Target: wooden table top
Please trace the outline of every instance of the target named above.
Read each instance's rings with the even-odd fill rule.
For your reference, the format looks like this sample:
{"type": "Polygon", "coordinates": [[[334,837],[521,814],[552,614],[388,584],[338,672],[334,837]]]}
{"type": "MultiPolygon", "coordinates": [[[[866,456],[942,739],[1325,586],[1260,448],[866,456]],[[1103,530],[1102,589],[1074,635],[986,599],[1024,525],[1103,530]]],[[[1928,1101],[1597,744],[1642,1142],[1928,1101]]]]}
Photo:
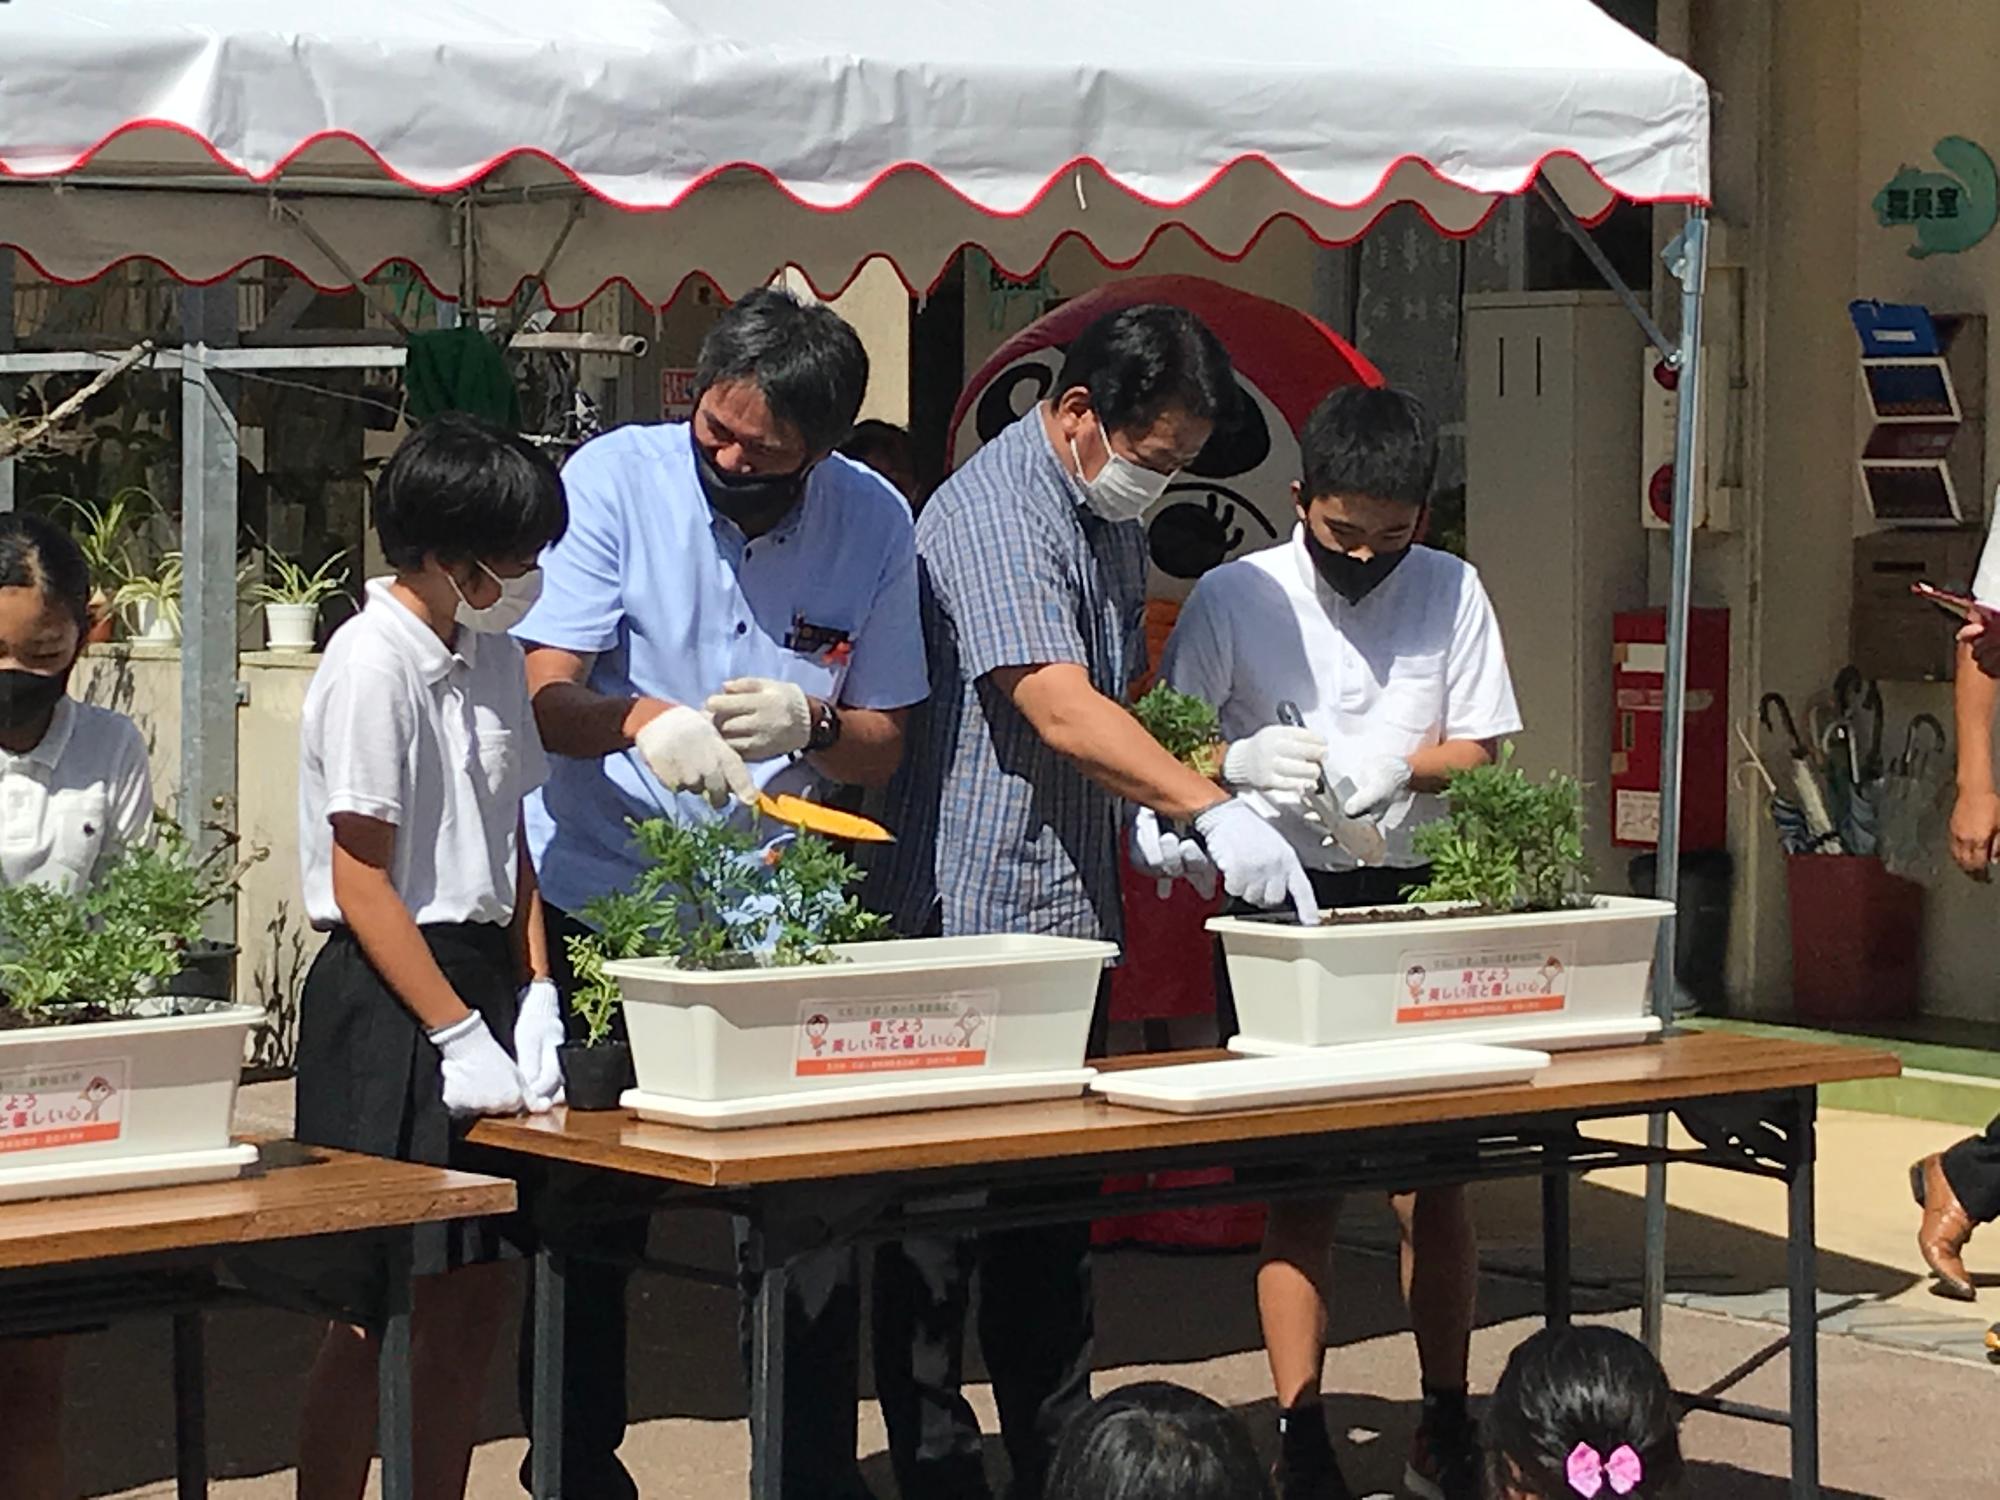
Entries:
{"type": "Polygon", "coordinates": [[[513,1182],[448,1169],[283,1142],[264,1144],[260,1166],[236,1180],[0,1204],[0,1269],[49,1266],[177,1250],[208,1248],[352,1231],[391,1228],[507,1212],[516,1204],[513,1182]]]}
{"type": "MultiPolygon", "coordinates": [[[[471,1139],[489,1147],[703,1187],[739,1187],[1234,1142],[1550,1113],[1629,1114],[1700,1097],[1761,1093],[1898,1074],[1900,1066],[1893,1054],[1860,1048],[1698,1032],[1639,1046],[1562,1054],[1531,1083],[1181,1116],[1114,1106],[1097,1096],[717,1131],[643,1122],[623,1110],[487,1120],[475,1127],[471,1139]]],[[[1109,1064],[1145,1067],[1226,1055],[1212,1052],[1150,1055],[1109,1064]]]]}

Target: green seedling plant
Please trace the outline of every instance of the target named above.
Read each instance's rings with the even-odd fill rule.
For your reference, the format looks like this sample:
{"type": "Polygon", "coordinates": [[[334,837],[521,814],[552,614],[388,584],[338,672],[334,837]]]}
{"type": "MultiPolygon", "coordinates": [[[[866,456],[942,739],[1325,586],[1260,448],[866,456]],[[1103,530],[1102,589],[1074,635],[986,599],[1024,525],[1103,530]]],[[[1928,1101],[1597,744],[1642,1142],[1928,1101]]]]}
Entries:
{"type": "Polygon", "coordinates": [[[40,1025],[128,1016],[178,975],[202,939],[202,915],[236,889],[244,873],[267,853],[260,849],[243,855],[238,835],[215,826],[209,850],[199,853],[177,824],[157,818],[151,842],[130,846],[88,888],[74,891],[39,885],[0,886],[0,996],[18,1024],[40,1025]]]}
{"type": "Polygon", "coordinates": [[[593,1046],[607,1038],[620,993],[605,964],[633,958],[668,958],[684,969],[705,970],[815,964],[835,961],[834,945],[884,938],[888,924],[849,894],[861,872],[826,841],[805,832],[761,850],[747,831],[720,823],[684,825],[663,818],[632,823],[633,840],[647,864],[629,888],[587,902],[579,914],[591,933],[568,938],[567,946],[577,983],[572,1003],[593,1046]]]}
{"type": "Polygon", "coordinates": [[[1469,905],[1488,913],[1564,910],[1587,904],[1591,872],[1583,847],[1582,784],[1557,772],[1537,783],[1512,763],[1511,743],[1493,764],[1453,773],[1444,792],[1448,815],[1417,830],[1414,839],[1416,850],[1432,867],[1432,881],[1412,893],[1413,901],[1469,905]]]}
{"type": "Polygon", "coordinates": [[[266,561],[271,573],[271,580],[254,586],[250,591],[252,598],[258,603],[281,605],[317,605],[339,593],[346,582],[347,570],[343,563],[347,555],[344,550],[327,558],[316,570],[308,572],[303,565],[276,553],[268,553],[266,561]]]}
{"type": "Polygon", "coordinates": [[[1208,778],[1218,774],[1222,735],[1217,710],[1200,698],[1174,689],[1159,681],[1133,705],[1133,712],[1147,732],[1176,758],[1208,778]]]}

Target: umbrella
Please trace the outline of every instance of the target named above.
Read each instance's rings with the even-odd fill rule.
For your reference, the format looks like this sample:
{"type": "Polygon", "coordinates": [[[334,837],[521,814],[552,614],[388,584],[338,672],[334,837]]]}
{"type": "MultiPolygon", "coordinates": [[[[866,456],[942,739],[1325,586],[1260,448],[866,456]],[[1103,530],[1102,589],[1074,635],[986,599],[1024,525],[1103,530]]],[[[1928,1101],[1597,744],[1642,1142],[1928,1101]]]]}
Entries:
{"type": "Polygon", "coordinates": [[[1914,880],[1929,881],[1940,873],[1943,863],[1946,780],[1938,771],[1948,743],[1942,724],[1931,714],[1918,714],[1907,730],[1903,751],[1888,765],[1877,800],[1881,857],[1889,872],[1914,880]]]}
{"type": "Polygon", "coordinates": [[[1788,854],[1815,853],[1819,846],[1800,807],[1781,793],[1776,782],[1757,749],[1744,723],[1739,723],[1733,728],[1748,757],[1739,764],[1737,784],[1743,786],[1743,772],[1752,772],[1765,788],[1767,809],[1779,838],[1781,848],[1788,854]]]}
{"type": "Polygon", "coordinates": [[[1820,852],[1835,853],[1841,852],[1836,826],[1812,762],[1811,752],[1799,733],[1789,705],[1782,695],[1774,692],[1766,694],[1759,704],[1759,718],[1766,732],[1776,732],[1773,715],[1782,723],[1791,762],[1790,777],[1794,798],[1810,838],[1810,847],[1820,852]]]}

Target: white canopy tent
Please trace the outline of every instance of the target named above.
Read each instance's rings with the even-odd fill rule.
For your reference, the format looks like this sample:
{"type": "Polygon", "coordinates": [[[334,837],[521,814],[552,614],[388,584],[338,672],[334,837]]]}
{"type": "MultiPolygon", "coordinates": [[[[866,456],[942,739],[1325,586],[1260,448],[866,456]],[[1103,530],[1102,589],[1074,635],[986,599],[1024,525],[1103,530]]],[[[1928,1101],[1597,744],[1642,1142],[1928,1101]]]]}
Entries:
{"type": "Polygon", "coordinates": [[[615,277],[657,303],[698,270],[733,295],[795,263],[822,294],[837,291],[869,256],[885,255],[921,290],[969,243],[1015,274],[1031,272],[1062,236],[1081,235],[1108,262],[1129,263],[1165,224],[1181,224],[1220,253],[1238,254],[1274,216],[1293,216],[1326,243],[1351,241],[1390,203],[1414,201],[1447,233],[1465,233],[1543,171],[1584,219],[1623,199],[1702,204],[1708,195],[1708,105],[1703,81],[1582,0],[1406,0],[1392,7],[1331,0],[1218,9],[1208,0],[879,0],[848,7],[791,0],[564,0],[451,0],[416,8],[395,0],[68,0],[0,11],[0,234],[52,278],[81,281],[134,254],[155,258],[184,280],[212,281],[259,255],[282,259],[327,290],[402,258],[452,296],[465,259],[455,207],[478,200],[478,291],[500,300],[543,267],[579,200],[585,207],[546,273],[551,300],[572,307],[615,277]],[[272,205],[298,208],[312,233],[272,205]]]}
{"type": "MultiPolygon", "coordinates": [[[[575,307],[616,279],[657,305],[698,272],[734,295],[794,264],[823,295],[839,291],[869,257],[886,256],[918,291],[974,244],[1013,275],[1032,273],[1064,238],[1078,237],[1110,265],[1130,264],[1169,225],[1232,257],[1282,215],[1327,245],[1353,241],[1391,205],[1413,202],[1445,234],[1471,232],[1503,197],[1537,189],[1588,221],[1620,199],[1692,208],[1673,266],[1685,293],[1676,360],[1696,393],[1710,110],[1703,81],[1583,0],[1286,0],[1224,8],[1202,0],[875,0],[847,7],[803,0],[437,0],[422,8],[391,0],[66,0],[0,8],[0,241],[54,280],[84,282],[135,256],[202,283],[269,256],[330,291],[403,260],[448,297],[503,303],[537,280],[550,304],[575,307]]],[[[212,373],[271,352],[207,350],[188,332],[184,441],[190,640],[184,664],[183,767],[192,801],[233,790],[235,437],[212,373]]],[[[1676,884],[1696,400],[1680,405],[1658,888],[1670,900],[1676,884]]],[[[1664,1175],[1656,1168],[1649,1192],[1647,1327],[1656,1334],[1664,1271],[1664,1175]]],[[[52,367],[47,356],[5,354],[11,323],[0,318],[0,377],[52,367]]],[[[1815,1494],[1817,1453],[1795,1435],[1794,1493],[1815,1494]]],[[[1671,924],[1656,963],[1656,1000],[1664,1016],[1672,995],[1671,924]]]]}

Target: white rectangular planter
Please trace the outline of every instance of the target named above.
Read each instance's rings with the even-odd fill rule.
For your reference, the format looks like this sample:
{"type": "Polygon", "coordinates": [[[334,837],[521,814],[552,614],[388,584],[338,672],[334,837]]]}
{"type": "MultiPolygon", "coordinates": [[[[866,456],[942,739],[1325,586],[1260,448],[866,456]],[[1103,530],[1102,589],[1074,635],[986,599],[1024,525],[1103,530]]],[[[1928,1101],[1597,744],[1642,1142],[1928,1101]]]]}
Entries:
{"type": "Polygon", "coordinates": [[[645,1117],[714,1128],[1082,1092],[1092,1074],[1082,1066],[1102,967],[1117,951],[1109,943],[1023,934],[875,942],[837,947],[842,962],[797,967],[714,971],[682,970],[666,959],[613,962],[606,969],[620,986],[638,1083],[624,1102],[645,1117]]]}
{"type": "Polygon", "coordinates": [[[1222,937],[1241,1030],[1231,1049],[1256,1055],[1343,1043],[1448,1039],[1560,1049],[1638,1041],[1659,1029],[1649,1007],[1649,979],[1657,932],[1673,907],[1667,902],[1629,897],[1598,897],[1590,908],[1570,911],[1336,923],[1313,928],[1233,917],[1212,918],[1207,927],[1222,937]]]}
{"type": "Polygon", "coordinates": [[[0,1202],[234,1177],[256,1158],[255,1147],[231,1143],[230,1128],[247,1033],[263,1014],[254,1007],[224,1006],[201,1014],[0,1031],[0,1202]]]}

